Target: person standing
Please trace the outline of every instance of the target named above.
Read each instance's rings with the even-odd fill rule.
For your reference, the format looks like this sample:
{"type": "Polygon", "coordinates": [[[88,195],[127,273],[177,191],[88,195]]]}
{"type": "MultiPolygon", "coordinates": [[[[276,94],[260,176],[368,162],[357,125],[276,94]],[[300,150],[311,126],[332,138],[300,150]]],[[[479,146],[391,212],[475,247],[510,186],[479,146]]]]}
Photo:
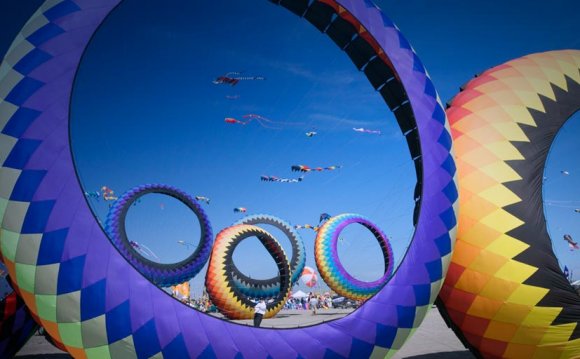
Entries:
{"type": "Polygon", "coordinates": [[[254,326],[256,327],[260,327],[261,322],[266,311],[266,306],[265,302],[262,298],[254,307],[254,312],[255,310],[254,317],[254,326]]]}
{"type": "Polygon", "coordinates": [[[318,301],[315,294],[310,293],[309,302],[310,309],[312,310],[312,315],[316,315],[318,313],[316,313],[318,302],[318,301]]]}

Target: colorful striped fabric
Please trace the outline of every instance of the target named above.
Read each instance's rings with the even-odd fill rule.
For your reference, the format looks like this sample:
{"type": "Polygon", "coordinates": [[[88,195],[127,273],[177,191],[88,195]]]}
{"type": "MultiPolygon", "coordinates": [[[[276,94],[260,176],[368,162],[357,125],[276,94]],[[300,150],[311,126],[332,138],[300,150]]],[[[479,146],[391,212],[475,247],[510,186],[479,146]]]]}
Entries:
{"type": "Polygon", "coordinates": [[[287,0],[276,2],[311,22],[339,45],[385,99],[394,112],[408,139],[418,175],[420,200],[416,213],[416,229],[405,258],[389,282],[357,311],[341,319],[304,328],[276,330],[245,327],[203,314],[176,301],[150,282],[129,264],[110,242],[91,212],[76,174],[69,143],[69,105],[74,77],[82,55],[92,35],[107,15],[119,4],[120,0],[47,0],[25,26],[11,47],[0,69],[0,163],[0,239],[3,259],[26,305],[55,340],[63,343],[69,353],[78,358],[215,357],[357,357],[393,355],[420,324],[438,294],[448,267],[455,237],[457,194],[451,136],[445,113],[426,70],[408,42],[389,18],[368,0],[287,0]]]}
{"type": "Polygon", "coordinates": [[[475,352],[486,358],[580,358],[580,298],[566,279],[553,252],[544,217],[542,197],[542,177],[547,156],[555,136],[564,122],[580,108],[580,50],[541,53],[523,57],[488,70],[468,83],[464,90],[456,96],[447,112],[451,123],[456,148],[460,190],[460,209],[458,237],[450,268],[440,295],[445,315],[451,319],[458,333],[475,352]]]}

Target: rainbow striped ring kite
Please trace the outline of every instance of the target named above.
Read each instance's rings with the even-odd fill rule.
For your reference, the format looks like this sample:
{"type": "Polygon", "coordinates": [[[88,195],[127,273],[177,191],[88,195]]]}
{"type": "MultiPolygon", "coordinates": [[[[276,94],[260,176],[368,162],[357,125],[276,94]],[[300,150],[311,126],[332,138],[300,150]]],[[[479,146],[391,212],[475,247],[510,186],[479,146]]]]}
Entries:
{"type": "Polygon", "coordinates": [[[225,228],[216,237],[206,275],[206,290],[211,300],[222,313],[230,319],[253,319],[255,303],[235,285],[233,285],[234,276],[233,269],[233,253],[240,242],[250,237],[257,237],[275,261],[278,269],[278,275],[279,291],[273,301],[266,304],[267,309],[264,318],[271,318],[280,311],[288,299],[292,287],[291,282],[291,271],[287,257],[282,247],[272,235],[263,229],[252,225],[240,224],[225,228]]]}
{"type": "MultiPolygon", "coordinates": [[[[273,226],[283,232],[290,241],[292,248],[292,256],[290,260],[291,276],[291,287],[299,280],[305,265],[306,257],[303,240],[295,228],[285,221],[277,217],[264,214],[258,214],[245,217],[233,224],[244,224],[255,225],[260,224],[273,226]]],[[[263,280],[259,280],[251,278],[245,275],[236,267],[234,262],[231,266],[233,284],[244,294],[249,297],[256,298],[272,298],[278,295],[280,288],[280,282],[278,277],[275,277],[263,280]]]]}
{"type": "Polygon", "coordinates": [[[325,283],[333,290],[340,295],[355,300],[365,300],[369,298],[380,290],[388,280],[392,274],[393,268],[393,253],[389,242],[385,234],[374,224],[368,219],[360,215],[347,213],[335,216],[326,221],[319,230],[315,242],[315,259],[317,267],[325,283]],[[370,282],[361,281],[351,276],[340,262],[337,245],[340,234],[347,226],[356,223],[361,224],[371,232],[375,237],[380,245],[384,260],[384,274],[377,280],[370,282]]]}
{"type": "Polygon", "coordinates": [[[0,171],[0,242],[3,259],[22,299],[44,328],[74,356],[123,358],[162,355],[166,357],[268,357],[290,356],[299,357],[393,355],[420,324],[434,301],[447,271],[455,237],[457,193],[451,136],[445,112],[426,70],[409,43],[389,18],[368,0],[283,0],[276,3],[305,19],[327,35],[365,75],[393,112],[407,140],[417,174],[415,228],[406,256],[387,284],[358,310],[344,318],[304,328],[273,330],[244,327],[209,316],[179,303],[159,289],[132,266],[111,243],[91,211],[78,178],[70,150],[69,127],[69,102],[78,65],[92,36],[109,13],[119,4],[120,0],[51,0],[45,2],[26,24],[8,51],[2,64],[0,84],[0,144],[3,148],[0,171]],[[43,281],[36,281],[37,272],[42,273],[43,281]]]}
{"type": "Polygon", "coordinates": [[[135,187],[125,193],[115,201],[109,212],[106,222],[106,230],[112,242],[129,262],[151,281],[159,286],[166,287],[179,284],[189,280],[197,275],[205,265],[209,257],[213,241],[212,229],[208,218],[201,206],[194,198],[185,192],[171,186],[163,184],[148,184],[135,187]],[[169,264],[158,263],[145,258],[131,245],[126,233],[125,224],[126,215],[136,201],[143,196],[153,193],[163,194],[178,200],[191,209],[198,219],[200,226],[200,241],[195,251],[189,256],[180,262],[169,264]]]}

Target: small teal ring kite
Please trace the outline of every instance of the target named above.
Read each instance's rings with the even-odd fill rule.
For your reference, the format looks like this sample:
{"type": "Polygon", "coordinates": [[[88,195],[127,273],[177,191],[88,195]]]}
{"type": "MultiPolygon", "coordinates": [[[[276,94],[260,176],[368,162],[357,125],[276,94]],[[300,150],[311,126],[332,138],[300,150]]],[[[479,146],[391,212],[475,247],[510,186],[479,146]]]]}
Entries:
{"type": "MultiPolygon", "coordinates": [[[[300,235],[292,225],[285,221],[277,217],[264,214],[258,214],[245,217],[233,224],[236,225],[240,224],[257,225],[267,225],[275,227],[279,230],[289,239],[292,249],[292,255],[290,260],[291,278],[290,282],[292,286],[297,283],[300,278],[306,262],[306,254],[303,241],[300,235]]],[[[233,284],[244,294],[253,298],[273,298],[277,296],[280,290],[280,279],[278,276],[263,280],[250,278],[241,272],[233,262],[231,266],[233,284]]]]}

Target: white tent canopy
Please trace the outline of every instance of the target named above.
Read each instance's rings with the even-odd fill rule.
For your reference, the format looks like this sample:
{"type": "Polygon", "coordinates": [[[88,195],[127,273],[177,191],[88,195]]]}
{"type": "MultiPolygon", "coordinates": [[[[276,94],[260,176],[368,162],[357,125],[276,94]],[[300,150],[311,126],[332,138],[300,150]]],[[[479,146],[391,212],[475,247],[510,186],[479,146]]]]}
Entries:
{"type": "Polygon", "coordinates": [[[298,291],[292,294],[291,297],[299,299],[308,297],[308,294],[300,290],[298,290],[298,291]]]}

